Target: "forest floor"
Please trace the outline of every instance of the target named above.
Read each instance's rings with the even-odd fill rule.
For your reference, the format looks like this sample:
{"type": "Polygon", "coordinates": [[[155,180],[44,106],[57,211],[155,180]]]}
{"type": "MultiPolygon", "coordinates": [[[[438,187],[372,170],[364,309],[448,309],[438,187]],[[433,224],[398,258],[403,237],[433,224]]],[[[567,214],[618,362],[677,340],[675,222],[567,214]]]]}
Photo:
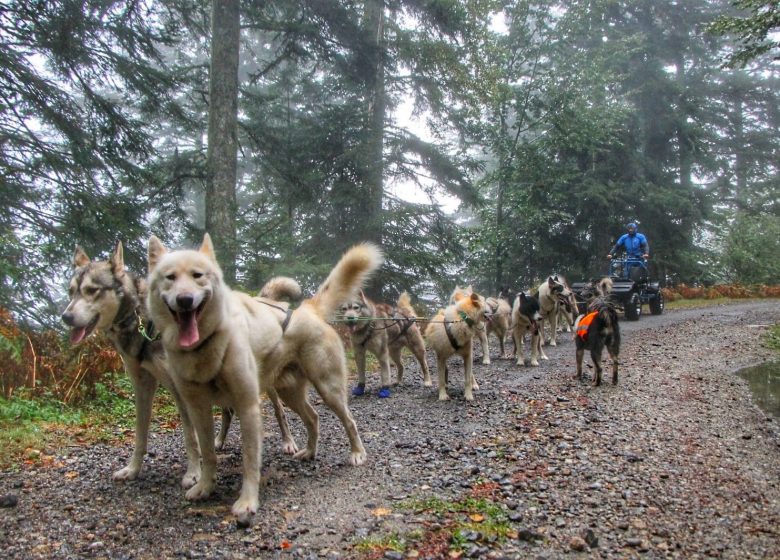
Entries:
{"type": "MultiPolygon", "coordinates": [[[[260,510],[252,527],[239,530],[229,512],[241,482],[239,426],[233,428],[220,460],[217,492],[204,503],[187,503],[178,482],[184,471],[181,432],[153,434],[144,470],[136,482],[113,483],[110,473],[127,463],[133,444],[76,446],[60,451],[48,463],[0,473],[0,539],[4,558],[511,558],[597,557],[602,558],[780,558],[780,419],[769,417],[754,405],[746,382],[734,374],[738,369],[778,357],[762,343],[762,333],[780,321],[780,300],[763,301],[672,311],[623,323],[620,383],[593,388],[586,381],[573,381],[574,345],[569,334],[561,335],[558,348],[545,348],[550,359],[537,368],[519,367],[492,350],[493,364],[483,367],[476,352],[475,373],[480,386],[472,403],[462,400],[462,365],[452,360],[449,402],[438,402],[436,389],[423,387],[417,365],[410,359],[406,380],[388,399],[377,399],[378,376],[369,377],[369,393],[349,401],[370,458],[360,467],[347,466],[347,439],[335,416],[314,398],[321,420],[320,455],[303,464],[281,453],[278,428],[267,405],[260,510]]],[[[299,444],[304,441],[303,426],[292,413],[289,418],[299,444]]]]}

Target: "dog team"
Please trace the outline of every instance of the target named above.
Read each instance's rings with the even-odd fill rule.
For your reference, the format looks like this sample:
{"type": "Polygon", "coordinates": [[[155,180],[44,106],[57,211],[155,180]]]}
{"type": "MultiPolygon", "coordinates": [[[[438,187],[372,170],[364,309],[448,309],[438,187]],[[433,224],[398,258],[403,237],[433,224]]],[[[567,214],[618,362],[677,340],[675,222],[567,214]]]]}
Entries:
{"type": "Polygon", "coordinates": [[[98,330],[103,331],[119,352],[134,388],[136,409],[135,447],[129,464],[112,475],[115,480],[132,480],[138,476],[146,453],[154,392],[160,384],[171,392],[181,416],[188,467],[181,481],[188,500],[203,500],[215,490],[217,475],[216,449],[221,449],[234,413],[240,419],[243,479],[239,497],[231,509],[241,527],[249,524],[257,511],[262,444],[261,391],[268,396],[282,435],[282,452],[301,459],[313,459],[317,452],[320,419],[308,400],[311,386],[342,423],[349,443],[349,464],[361,465],[367,455],[348,405],[346,356],[341,338],[330,322],[338,310],[350,336],[359,378],[352,394],[363,395],[366,387],[366,352],[374,354],[380,363],[380,397],[390,396],[390,358],[396,366],[395,385],[403,380],[402,349],[409,349],[421,367],[425,387],[433,385],[425,357],[425,341],[437,356],[438,398],[447,401],[448,359],[456,354],[464,360],[464,398],[471,401],[478,386],[472,370],[473,339],[480,339],[484,364],[490,364],[488,338],[492,332],[499,340],[501,357],[508,357],[504,340],[511,332],[519,366],[525,363],[524,338],[530,333],[530,366],[547,357],[543,349],[544,327],[549,327],[549,345],[555,346],[559,320],[567,331],[576,331],[576,378],[581,377],[584,352],[589,349],[595,368],[594,385],[601,384],[601,355],[605,347],[612,359],[613,383],[617,384],[620,335],[616,312],[609,300],[610,279],[589,284],[582,295],[587,298],[580,315],[575,297],[562,277],[550,276],[534,295],[504,289],[497,297],[484,298],[470,288],[455,288],[448,306],[426,321],[417,318],[407,293],[402,293],[394,306],[370,301],[360,289],[383,262],[382,250],[367,242],[348,249],[313,296],[293,310],[290,304],[301,298],[301,288],[293,278],[271,278],[256,297],[231,289],[225,282],[208,233],[198,250],[169,250],[153,235],[148,242],[148,279],[139,278],[125,268],[121,241],[107,261],[92,261],[80,247],[76,247],[69,290],[70,301],[61,318],[71,330],[71,342],[76,345],[98,330]],[[299,450],[287,422],[285,406],[300,416],[308,437],[304,448],[299,450]],[[213,405],[222,407],[220,433],[214,438],[213,405]]]}

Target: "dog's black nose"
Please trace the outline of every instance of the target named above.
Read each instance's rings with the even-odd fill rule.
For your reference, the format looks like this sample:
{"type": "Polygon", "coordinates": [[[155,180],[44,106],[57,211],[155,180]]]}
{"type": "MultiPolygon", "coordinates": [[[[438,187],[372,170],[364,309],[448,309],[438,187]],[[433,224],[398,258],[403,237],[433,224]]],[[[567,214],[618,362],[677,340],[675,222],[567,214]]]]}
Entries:
{"type": "Polygon", "coordinates": [[[176,298],[176,302],[178,307],[182,310],[188,310],[192,309],[194,303],[194,299],[193,295],[189,294],[179,294],[176,298]]]}
{"type": "Polygon", "coordinates": [[[69,312],[66,312],[62,314],[62,320],[65,324],[69,326],[73,326],[74,324],[74,318],[73,314],[69,312]]]}

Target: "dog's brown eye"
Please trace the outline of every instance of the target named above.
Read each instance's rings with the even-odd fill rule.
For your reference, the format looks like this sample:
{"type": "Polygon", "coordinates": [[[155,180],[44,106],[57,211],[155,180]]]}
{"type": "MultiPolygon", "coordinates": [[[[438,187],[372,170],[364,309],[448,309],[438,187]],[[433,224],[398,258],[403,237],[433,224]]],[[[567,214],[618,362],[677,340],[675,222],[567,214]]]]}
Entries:
{"type": "Polygon", "coordinates": [[[176,275],[172,273],[167,275],[166,274],[165,278],[170,281],[175,281],[176,279],[176,275]]]}
{"type": "Polygon", "coordinates": [[[98,288],[94,287],[88,287],[83,289],[83,291],[86,296],[94,296],[99,290],[98,288]]]}
{"type": "Polygon", "coordinates": [[[194,272],[193,271],[192,276],[194,279],[198,279],[204,276],[205,275],[201,272],[194,272]]]}

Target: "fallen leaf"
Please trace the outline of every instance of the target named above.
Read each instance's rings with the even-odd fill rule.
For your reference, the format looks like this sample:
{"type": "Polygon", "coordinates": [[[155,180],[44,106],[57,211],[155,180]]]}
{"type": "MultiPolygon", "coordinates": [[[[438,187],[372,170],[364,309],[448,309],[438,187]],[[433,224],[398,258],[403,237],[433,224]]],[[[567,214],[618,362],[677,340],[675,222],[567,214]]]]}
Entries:
{"type": "Polygon", "coordinates": [[[391,512],[391,510],[387,508],[380,507],[373,510],[372,509],[372,514],[375,516],[379,517],[389,515],[391,512]]]}
{"type": "Polygon", "coordinates": [[[470,514],[469,517],[473,522],[481,522],[485,519],[483,515],[479,514],[470,514]]]}

